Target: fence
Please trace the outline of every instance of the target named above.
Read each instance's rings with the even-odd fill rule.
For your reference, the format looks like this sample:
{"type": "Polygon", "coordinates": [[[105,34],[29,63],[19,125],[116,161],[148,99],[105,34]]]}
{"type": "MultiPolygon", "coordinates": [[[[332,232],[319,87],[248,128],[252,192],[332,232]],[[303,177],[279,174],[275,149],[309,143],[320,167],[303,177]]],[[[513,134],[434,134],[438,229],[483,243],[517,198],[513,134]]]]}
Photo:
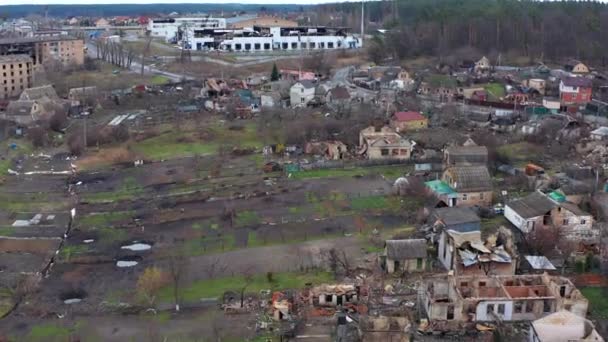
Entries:
{"type": "Polygon", "coordinates": [[[380,166],[403,165],[413,165],[420,162],[429,163],[441,163],[442,159],[426,159],[422,160],[414,159],[383,159],[379,160],[367,160],[345,161],[341,160],[319,161],[307,164],[301,164],[300,167],[304,170],[348,168],[380,166]]]}

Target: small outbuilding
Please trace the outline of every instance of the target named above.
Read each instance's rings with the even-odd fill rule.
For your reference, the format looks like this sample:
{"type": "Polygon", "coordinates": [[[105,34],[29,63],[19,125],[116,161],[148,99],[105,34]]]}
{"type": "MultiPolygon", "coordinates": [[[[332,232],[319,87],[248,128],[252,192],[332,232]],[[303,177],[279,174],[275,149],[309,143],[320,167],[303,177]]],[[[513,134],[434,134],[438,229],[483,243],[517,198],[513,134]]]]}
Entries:
{"type": "Polygon", "coordinates": [[[385,243],[384,253],[381,257],[382,266],[388,274],[401,271],[410,272],[420,272],[425,270],[427,261],[427,244],[425,239],[403,239],[401,240],[387,240],[385,243]]]}

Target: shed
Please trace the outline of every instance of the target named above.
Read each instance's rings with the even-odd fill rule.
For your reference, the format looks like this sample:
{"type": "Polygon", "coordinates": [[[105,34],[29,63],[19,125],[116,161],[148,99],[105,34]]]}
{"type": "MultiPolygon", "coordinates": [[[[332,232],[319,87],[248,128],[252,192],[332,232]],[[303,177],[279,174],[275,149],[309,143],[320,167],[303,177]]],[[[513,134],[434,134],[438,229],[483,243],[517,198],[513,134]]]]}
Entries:
{"type": "Polygon", "coordinates": [[[402,240],[387,240],[385,243],[385,250],[383,258],[384,261],[383,266],[388,273],[393,273],[399,271],[413,272],[418,271],[423,271],[425,267],[427,255],[427,245],[425,239],[404,239],[402,240]]]}

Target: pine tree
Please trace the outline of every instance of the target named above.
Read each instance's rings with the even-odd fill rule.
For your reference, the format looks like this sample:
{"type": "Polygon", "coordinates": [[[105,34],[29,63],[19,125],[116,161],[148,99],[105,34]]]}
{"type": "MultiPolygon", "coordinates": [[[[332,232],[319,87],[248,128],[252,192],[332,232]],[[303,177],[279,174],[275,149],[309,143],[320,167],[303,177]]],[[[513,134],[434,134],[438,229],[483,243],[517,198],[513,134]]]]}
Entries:
{"type": "Polygon", "coordinates": [[[278,69],[275,62],[275,64],[273,64],[273,66],[270,78],[272,82],[273,81],[278,81],[280,76],[279,73],[278,69]]]}

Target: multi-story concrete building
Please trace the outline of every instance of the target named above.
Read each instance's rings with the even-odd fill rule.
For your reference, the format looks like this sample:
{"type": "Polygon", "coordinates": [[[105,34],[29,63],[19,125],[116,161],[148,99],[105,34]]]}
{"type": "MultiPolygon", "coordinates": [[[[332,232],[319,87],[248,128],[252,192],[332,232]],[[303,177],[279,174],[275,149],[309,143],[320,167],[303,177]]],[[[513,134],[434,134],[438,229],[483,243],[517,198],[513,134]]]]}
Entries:
{"type": "Polygon", "coordinates": [[[30,56],[32,60],[32,64],[34,68],[55,61],[59,62],[65,66],[80,65],[84,64],[84,43],[83,39],[69,36],[41,36],[37,37],[7,38],[0,39],[0,55],[9,55],[22,54],[30,56]]]}
{"type": "Polygon", "coordinates": [[[190,28],[186,36],[188,42],[186,47],[195,50],[221,50],[239,52],[258,52],[278,50],[284,51],[297,50],[324,50],[358,48],[362,47],[362,41],[348,32],[348,28],[306,27],[260,27],[256,26],[251,28],[237,29],[216,29],[190,28]]]}
{"type": "Polygon", "coordinates": [[[9,55],[5,56],[0,56],[0,98],[5,99],[13,97],[18,97],[24,89],[31,87],[32,83],[33,71],[32,59],[27,55],[9,55]]]}
{"type": "Polygon", "coordinates": [[[225,29],[227,26],[226,19],[222,18],[194,17],[185,17],[181,18],[157,18],[149,20],[147,29],[152,37],[163,37],[168,41],[180,40],[181,36],[180,33],[187,28],[191,30],[196,29],[225,29]]]}

